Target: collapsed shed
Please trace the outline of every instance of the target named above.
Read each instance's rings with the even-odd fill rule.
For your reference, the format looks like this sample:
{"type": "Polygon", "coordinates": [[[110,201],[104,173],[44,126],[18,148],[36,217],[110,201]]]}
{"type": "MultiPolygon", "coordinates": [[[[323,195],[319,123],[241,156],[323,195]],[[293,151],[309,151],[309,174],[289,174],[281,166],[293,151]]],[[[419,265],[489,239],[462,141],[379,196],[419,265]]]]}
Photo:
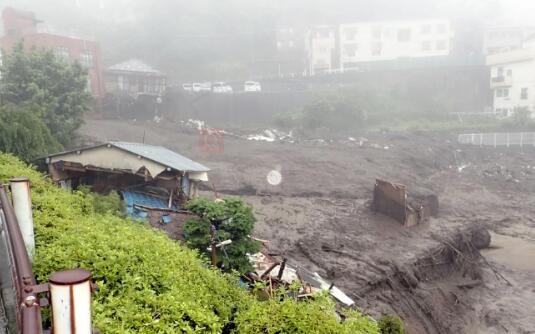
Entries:
{"type": "Polygon", "coordinates": [[[180,209],[182,204],[190,198],[196,197],[199,183],[208,180],[208,168],[164,147],[137,143],[111,141],[103,144],[50,155],[45,158],[45,163],[49,174],[53,180],[65,188],[74,189],[84,185],[89,186],[92,191],[99,193],[107,193],[111,190],[119,191],[126,205],[127,213],[132,216],[144,218],[151,216],[149,211],[158,211],[164,219],[171,213],[180,209]]]}
{"type": "Polygon", "coordinates": [[[410,226],[417,225],[425,221],[430,217],[438,214],[438,197],[433,193],[427,190],[417,188],[410,194],[408,194],[406,185],[397,184],[382,180],[377,179],[375,184],[373,196],[372,210],[386,215],[398,221],[404,226],[410,226]]]}

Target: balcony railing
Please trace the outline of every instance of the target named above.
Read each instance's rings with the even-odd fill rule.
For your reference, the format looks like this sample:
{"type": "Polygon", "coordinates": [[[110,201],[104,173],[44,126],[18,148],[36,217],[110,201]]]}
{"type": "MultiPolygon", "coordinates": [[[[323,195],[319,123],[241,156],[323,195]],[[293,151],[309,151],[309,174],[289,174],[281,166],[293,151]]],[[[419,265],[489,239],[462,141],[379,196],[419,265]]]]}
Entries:
{"type": "Polygon", "coordinates": [[[508,75],[509,76],[500,76],[492,77],[491,80],[490,84],[491,88],[500,87],[507,87],[512,85],[512,76],[508,75]]]}

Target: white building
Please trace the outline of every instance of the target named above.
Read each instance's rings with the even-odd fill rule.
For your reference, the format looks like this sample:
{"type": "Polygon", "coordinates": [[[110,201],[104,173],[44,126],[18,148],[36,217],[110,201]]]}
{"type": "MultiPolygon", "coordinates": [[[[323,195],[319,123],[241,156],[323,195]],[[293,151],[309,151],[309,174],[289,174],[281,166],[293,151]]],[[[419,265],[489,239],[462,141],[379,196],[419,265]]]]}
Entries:
{"type": "Polygon", "coordinates": [[[324,72],[328,72],[338,67],[336,51],[337,47],[337,27],[324,25],[326,26],[318,26],[310,30],[307,35],[306,49],[308,60],[308,73],[313,74],[324,72]]]}
{"type": "Polygon", "coordinates": [[[339,26],[340,46],[340,62],[342,70],[358,67],[358,63],[367,62],[390,60],[406,57],[422,57],[445,56],[449,55],[453,36],[453,31],[449,20],[417,20],[413,21],[390,21],[344,24],[339,26]]]}
{"type": "Polygon", "coordinates": [[[493,91],[494,98],[493,106],[495,114],[506,117],[511,115],[520,108],[527,109],[533,113],[535,109],[535,38],[531,38],[526,41],[521,48],[503,52],[487,56],[487,65],[491,67],[490,82],[490,86],[493,91]]]}
{"type": "Polygon", "coordinates": [[[516,49],[522,48],[524,41],[535,32],[535,27],[531,26],[518,26],[500,25],[486,28],[485,30],[483,44],[483,55],[490,55],[516,49]]]}
{"type": "Polygon", "coordinates": [[[343,24],[336,26],[322,26],[316,27],[310,31],[307,37],[308,55],[311,75],[323,71],[340,71],[357,68],[359,63],[392,60],[407,57],[415,57],[420,58],[438,56],[446,56],[450,54],[454,33],[450,21],[442,19],[428,19],[426,20],[402,21],[384,21],[343,24]]]}

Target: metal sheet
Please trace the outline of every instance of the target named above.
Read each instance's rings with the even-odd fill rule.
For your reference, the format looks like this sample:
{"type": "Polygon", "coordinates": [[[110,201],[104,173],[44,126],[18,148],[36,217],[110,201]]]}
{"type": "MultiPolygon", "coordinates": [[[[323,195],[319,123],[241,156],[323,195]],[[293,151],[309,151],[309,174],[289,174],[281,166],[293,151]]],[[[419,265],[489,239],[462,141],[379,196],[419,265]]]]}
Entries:
{"type": "MultiPolygon", "coordinates": [[[[147,218],[147,211],[142,209],[136,208],[135,205],[141,205],[145,207],[160,209],[169,209],[167,201],[163,199],[148,195],[143,193],[131,191],[121,191],[126,207],[126,214],[132,217],[139,219],[143,219],[147,218]]],[[[171,209],[178,210],[177,206],[173,204],[171,209]]]]}

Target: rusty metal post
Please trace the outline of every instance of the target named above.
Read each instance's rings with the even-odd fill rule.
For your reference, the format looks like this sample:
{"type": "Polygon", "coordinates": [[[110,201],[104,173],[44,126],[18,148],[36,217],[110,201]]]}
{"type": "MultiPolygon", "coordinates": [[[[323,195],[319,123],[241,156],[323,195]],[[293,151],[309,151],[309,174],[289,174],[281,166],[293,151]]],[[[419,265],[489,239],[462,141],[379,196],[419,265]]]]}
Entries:
{"type": "Polygon", "coordinates": [[[15,212],[4,188],[0,186],[0,202],[5,219],[5,227],[10,246],[12,259],[14,263],[14,280],[17,302],[20,307],[17,313],[17,322],[22,334],[33,334],[42,332],[40,310],[37,293],[35,290],[36,282],[33,273],[31,263],[26,250],[15,212]]]}
{"type": "Polygon", "coordinates": [[[12,194],[12,198],[13,206],[26,248],[29,257],[32,262],[35,250],[34,231],[30,190],[30,182],[28,178],[20,177],[22,178],[14,178],[10,180],[10,186],[12,194]]]}
{"type": "Polygon", "coordinates": [[[92,334],[91,307],[91,273],[82,269],[75,269],[55,273],[50,278],[49,282],[52,313],[52,329],[54,334],[92,334]]]}

